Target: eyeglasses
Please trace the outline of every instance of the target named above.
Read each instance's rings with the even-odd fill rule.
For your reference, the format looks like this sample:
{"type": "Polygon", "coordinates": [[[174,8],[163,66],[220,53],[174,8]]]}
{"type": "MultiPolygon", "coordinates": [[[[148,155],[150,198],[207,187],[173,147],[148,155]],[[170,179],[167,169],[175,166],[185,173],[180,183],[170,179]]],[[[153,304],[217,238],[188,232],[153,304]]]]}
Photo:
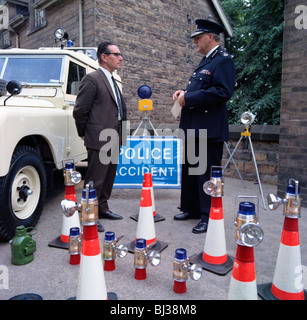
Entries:
{"type": "Polygon", "coordinates": [[[122,57],[122,54],[120,53],[107,52],[103,53],[109,55],[111,54],[115,55],[117,57],[122,57]]]}

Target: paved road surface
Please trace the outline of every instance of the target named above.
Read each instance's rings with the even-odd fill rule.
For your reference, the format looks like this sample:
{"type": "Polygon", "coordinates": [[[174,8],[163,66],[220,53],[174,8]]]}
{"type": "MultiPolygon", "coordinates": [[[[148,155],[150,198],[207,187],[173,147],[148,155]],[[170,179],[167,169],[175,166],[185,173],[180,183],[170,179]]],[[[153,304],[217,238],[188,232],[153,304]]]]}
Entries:
{"type": "MultiPolygon", "coordinates": [[[[167,248],[161,252],[161,264],[157,267],[147,266],[147,279],[142,281],[134,279],[133,255],[129,253],[124,259],[116,258],[116,270],[111,272],[104,272],[107,291],[116,293],[119,300],[227,300],[232,271],[223,277],[204,270],[200,281],[187,280],[187,292],[183,294],[176,294],[173,290],[172,266],[175,250],[179,248],[186,248],[188,256],[203,252],[206,234],[192,234],[192,229],[198,222],[197,220],[179,221],[174,221],[173,216],[178,213],[180,190],[176,189],[155,189],[154,193],[157,213],[165,217],[165,221],[155,223],[155,230],[157,239],[168,244],[167,248]]],[[[45,300],[65,300],[76,295],[78,282],[79,266],[73,266],[69,264],[69,254],[67,250],[48,247],[48,243],[60,235],[63,215],[61,210],[60,203],[64,196],[65,192],[60,173],[57,187],[47,199],[43,213],[37,225],[38,233],[32,237],[37,243],[37,249],[34,255],[34,261],[26,265],[20,266],[11,265],[11,251],[9,243],[0,243],[0,267],[7,272],[9,278],[0,284],[0,299],[5,300],[24,293],[35,293],[39,295],[45,300]]],[[[245,181],[246,185],[245,190],[240,180],[229,178],[225,178],[223,205],[227,253],[234,258],[236,250],[234,221],[235,215],[235,197],[240,194],[259,196],[260,212],[260,225],[264,232],[264,240],[258,247],[254,248],[257,284],[272,282],[284,219],[281,206],[277,211],[264,210],[258,186],[254,182],[245,181]]],[[[101,220],[106,230],[115,232],[116,237],[125,236],[119,243],[129,243],[135,239],[137,223],[129,217],[139,212],[141,189],[115,189],[110,204],[111,210],[125,217],[119,221],[101,220]]],[[[299,220],[302,261],[303,269],[307,264],[307,236],[305,231],[307,226],[307,209],[302,207],[302,216],[299,220]]],[[[276,191],[276,185],[261,184],[265,194],[276,191]]],[[[83,181],[76,188],[77,199],[80,201],[83,181]]],[[[105,233],[99,233],[101,248],[105,233]]],[[[305,289],[307,282],[305,278],[305,289]]]]}

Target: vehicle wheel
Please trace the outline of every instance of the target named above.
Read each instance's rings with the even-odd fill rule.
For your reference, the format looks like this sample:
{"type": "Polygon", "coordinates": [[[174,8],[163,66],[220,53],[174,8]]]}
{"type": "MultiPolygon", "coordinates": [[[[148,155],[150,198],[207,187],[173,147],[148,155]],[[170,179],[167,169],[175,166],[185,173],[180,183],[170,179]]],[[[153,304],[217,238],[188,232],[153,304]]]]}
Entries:
{"type": "Polygon", "coordinates": [[[33,148],[28,146],[18,146],[13,154],[9,172],[6,176],[0,178],[0,240],[11,240],[15,234],[15,230],[18,225],[31,226],[35,226],[41,214],[44,204],[46,193],[46,173],[39,152],[33,148]]]}

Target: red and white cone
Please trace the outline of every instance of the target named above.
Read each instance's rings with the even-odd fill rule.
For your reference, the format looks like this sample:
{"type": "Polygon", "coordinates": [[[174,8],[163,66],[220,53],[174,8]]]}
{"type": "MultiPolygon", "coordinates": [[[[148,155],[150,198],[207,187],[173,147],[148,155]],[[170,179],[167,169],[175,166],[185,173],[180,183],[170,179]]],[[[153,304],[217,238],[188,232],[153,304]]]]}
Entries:
{"type": "Polygon", "coordinates": [[[299,237],[298,218],[293,218],[285,217],[281,239],[276,265],[273,279],[273,283],[259,286],[259,294],[262,298],[270,300],[303,300],[307,297],[303,285],[303,272],[301,262],[300,242],[299,237]]]}
{"type": "Polygon", "coordinates": [[[258,300],[257,293],[256,276],[255,271],[254,252],[253,247],[242,246],[238,244],[237,247],[236,256],[233,267],[232,275],[228,297],[229,300],[258,300]]]}
{"type": "MultiPolygon", "coordinates": [[[[152,208],[154,220],[154,222],[162,221],[166,219],[160,215],[156,213],[155,199],[154,195],[154,191],[152,179],[152,174],[150,173],[144,173],[143,183],[142,188],[147,190],[148,188],[151,192],[152,208]]],[[[133,216],[131,216],[132,219],[138,221],[139,215],[138,213],[137,215],[133,216]]]]}
{"type": "Polygon", "coordinates": [[[212,197],[207,234],[203,252],[198,255],[193,255],[191,258],[191,262],[197,264],[201,264],[203,268],[207,270],[215,273],[221,275],[225,275],[232,269],[233,265],[233,258],[227,255],[226,248],[226,244],[224,222],[223,210],[222,203],[222,197],[212,197]]]}
{"type": "Polygon", "coordinates": [[[155,228],[152,210],[152,206],[151,191],[148,189],[142,189],[141,199],[140,204],[140,209],[138,222],[135,241],[140,238],[141,238],[146,240],[146,246],[152,243],[156,242],[156,237],[155,228]]]}
{"type": "Polygon", "coordinates": [[[99,241],[98,234],[97,225],[96,225],[83,226],[83,233],[81,254],[81,258],[79,274],[79,279],[77,293],[77,300],[107,300],[108,298],[103,268],[104,270],[103,264],[99,241]]]}
{"type": "Polygon", "coordinates": [[[139,214],[136,235],[135,240],[128,245],[128,251],[134,254],[135,243],[137,239],[141,238],[146,240],[146,246],[156,242],[152,249],[160,252],[165,249],[168,245],[167,243],[157,240],[156,236],[154,220],[152,209],[152,204],[151,193],[150,189],[142,188],[142,189],[139,214]]]}
{"type": "MultiPolygon", "coordinates": [[[[68,217],[67,217],[63,214],[61,231],[61,235],[52,241],[48,243],[48,246],[53,247],[65,249],[69,249],[69,239],[70,229],[76,227],[80,229],[80,220],[78,211],[76,211],[72,216],[68,217]]],[[[64,199],[66,199],[71,200],[76,202],[75,186],[66,186],[65,189],[65,195],[64,199]]]]}

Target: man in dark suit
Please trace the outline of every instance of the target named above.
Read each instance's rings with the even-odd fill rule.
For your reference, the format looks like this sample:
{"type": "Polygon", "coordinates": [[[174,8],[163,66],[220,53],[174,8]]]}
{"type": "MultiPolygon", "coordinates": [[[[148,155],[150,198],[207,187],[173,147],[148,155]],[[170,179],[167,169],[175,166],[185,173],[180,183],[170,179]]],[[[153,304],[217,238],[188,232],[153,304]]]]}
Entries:
{"type": "MultiPolygon", "coordinates": [[[[78,133],[78,135],[84,139],[88,154],[88,166],[86,175],[84,181],[84,185],[93,180],[93,186],[96,191],[99,204],[99,218],[116,219],[123,219],[121,216],[110,211],[108,204],[108,199],[110,198],[116,174],[119,150],[122,142],[122,121],[126,119],[126,105],[124,100],[115,80],[112,75],[115,70],[120,69],[123,58],[118,47],[111,42],[103,42],[98,45],[97,52],[99,67],[96,71],[85,75],[82,80],[73,113],[78,133]]],[[[104,231],[102,225],[98,222],[98,231],[104,231]]]]}
{"type": "Polygon", "coordinates": [[[201,219],[200,223],[192,229],[192,233],[202,233],[207,231],[211,202],[211,197],[204,193],[203,188],[203,183],[210,179],[211,166],[221,166],[224,142],[229,139],[228,119],[226,103],[230,98],[234,90],[235,78],[235,67],[233,61],[229,55],[220,48],[219,43],[219,34],[224,31],[224,27],[214,22],[208,20],[196,19],[197,30],[191,36],[198,52],[204,56],[192,75],[185,91],[179,90],[174,93],[173,98],[175,100],[179,99],[179,103],[182,108],[181,112],[180,127],[184,133],[185,141],[184,148],[185,152],[184,157],[185,161],[182,166],[182,177],[181,200],[180,206],[182,213],[178,214],[173,218],[176,220],[201,219]],[[198,165],[189,162],[189,143],[194,143],[195,139],[195,156],[199,156],[203,148],[207,147],[207,164],[205,172],[191,174],[191,170],[198,165]],[[207,146],[203,144],[203,139],[201,139],[201,129],[207,129],[207,146]]]}

